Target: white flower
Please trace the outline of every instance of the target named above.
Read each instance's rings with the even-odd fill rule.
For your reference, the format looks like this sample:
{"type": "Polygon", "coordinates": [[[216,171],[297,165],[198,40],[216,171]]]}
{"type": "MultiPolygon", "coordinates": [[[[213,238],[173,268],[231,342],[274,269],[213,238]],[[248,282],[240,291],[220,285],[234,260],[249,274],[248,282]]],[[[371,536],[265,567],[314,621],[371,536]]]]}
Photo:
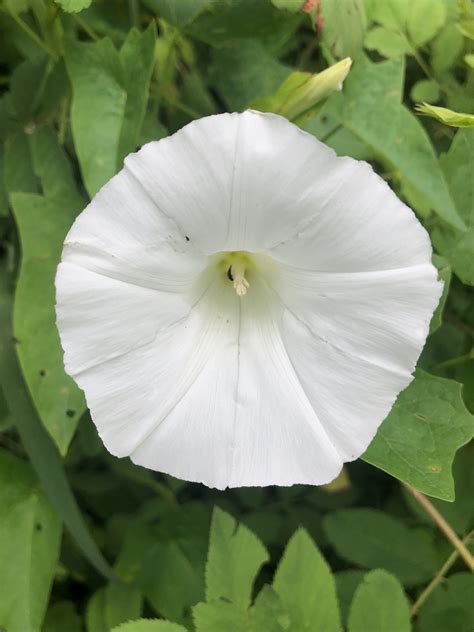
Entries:
{"type": "Polygon", "coordinates": [[[92,417],[109,452],[120,457],[128,455],[137,464],[214,487],[303,483],[324,484],[336,477],[344,463],[364,453],[400,391],[409,384],[441,292],[427,234],[414,215],[366,163],[336,156],[332,150],[279,116],[249,111],[239,114],[223,114],[197,120],[170,137],[147,145],[125,160],[125,168],[100,191],[76,221],[66,239],[57,277],[57,315],[67,371],[85,392],[92,417]]]}

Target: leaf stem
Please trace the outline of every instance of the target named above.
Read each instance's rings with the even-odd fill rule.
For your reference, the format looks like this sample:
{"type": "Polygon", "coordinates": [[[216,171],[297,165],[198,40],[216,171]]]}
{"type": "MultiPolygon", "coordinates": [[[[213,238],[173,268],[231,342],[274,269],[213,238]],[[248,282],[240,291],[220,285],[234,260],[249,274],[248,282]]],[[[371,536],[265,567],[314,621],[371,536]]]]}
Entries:
{"type": "Polygon", "coordinates": [[[139,9],[137,0],[129,0],[128,2],[129,6],[129,10],[132,26],[139,28],[140,24],[139,9]]]}
{"type": "MultiPolygon", "coordinates": [[[[439,570],[432,580],[421,593],[413,605],[410,614],[411,618],[415,617],[422,606],[427,599],[434,590],[442,581],[459,556],[458,550],[454,550],[439,570]]],[[[466,546],[474,537],[474,530],[466,535],[462,541],[466,546]]]]}
{"type": "Polygon", "coordinates": [[[98,41],[100,38],[91,26],[87,24],[87,22],[76,13],[71,14],[78,25],[93,41],[98,41]]]}
{"type": "Polygon", "coordinates": [[[25,33],[42,49],[54,60],[56,61],[58,58],[56,54],[35,32],[27,23],[14,12],[13,11],[9,13],[12,18],[25,33]]]}
{"type": "Polygon", "coordinates": [[[451,543],[458,553],[463,559],[470,571],[474,571],[474,557],[470,552],[445,519],[429,500],[421,493],[407,484],[403,483],[402,484],[414,497],[417,501],[428,514],[451,543]]]}
{"type": "Polygon", "coordinates": [[[474,349],[469,352],[463,355],[453,358],[447,360],[436,364],[431,367],[431,372],[439,372],[446,369],[464,364],[468,362],[474,358],[474,349]]]}

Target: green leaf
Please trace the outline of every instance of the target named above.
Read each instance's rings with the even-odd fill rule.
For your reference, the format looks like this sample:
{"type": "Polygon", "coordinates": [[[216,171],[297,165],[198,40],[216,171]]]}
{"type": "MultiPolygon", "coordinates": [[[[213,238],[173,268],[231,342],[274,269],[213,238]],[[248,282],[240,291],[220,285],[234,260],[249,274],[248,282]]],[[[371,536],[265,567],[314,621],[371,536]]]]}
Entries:
{"type": "Polygon", "coordinates": [[[121,623],[137,618],[141,615],[143,603],[143,598],[140,591],[137,587],[121,582],[115,581],[110,583],[105,587],[104,610],[104,614],[107,627],[107,630],[121,623]]]}
{"type": "Polygon", "coordinates": [[[300,11],[305,3],[305,0],[272,0],[272,3],[276,8],[286,10],[292,12],[300,11]]]}
{"type": "Polygon", "coordinates": [[[106,577],[113,577],[112,572],[91,536],[79,510],[62,467],[62,463],[57,450],[49,435],[37,417],[35,409],[28,395],[17,358],[13,337],[11,318],[12,302],[8,287],[8,280],[5,270],[0,268],[0,381],[10,411],[24,446],[36,471],[44,489],[54,507],[87,559],[106,577]]]}
{"type": "Polygon", "coordinates": [[[71,41],[66,46],[65,55],[67,70],[71,80],[73,89],[73,97],[71,111],[71,125],[74,142],[79,161],[84,182],[91,197],[116,173],[120,138],[125,112],[127,95],[122,83],[122,71],[118,54],[109,38],[92,43],[83,43],[71,41]]]}
{"type": "Polygon", "coordinates": [[[0,523],[0,566],[2,574],[2,588],[0,602],[0,625],[10,632],[35,632],[39,630],[44,616],[58,559],[61,536],[61,525],[58,517],[45,497],[31,468],[27,463],[0,449],[0,505],[2,509],[2,519],[0,523]]]}
{"type": "Polygon", "coordinates": [[[348,632],[366,632],[370,630],[379,630],[385,632],[411,632],[409,605],[403,589],[395,577],[383,570],[374,570],[366,575],[356,591],[350,610],[348,622],[348,632]]]}
{"type": "Polygon", "coordinates": [[[372,63],[365,58],[358,58],[344,85],[344,95],[333,95],[321,112],[331,114],[353,133],[370,146],[378,157],[398,176],[426,197],[435,212],[448,223],[460,229],[466,228],[457,211],[443,174],[427,134],[415,116],[400,104],[404,73],[404,64],[403,59],[392,60],[376,64],[372,63]]]}
{"type": "MultiPolygon", "coordinates": [[[[437,499],[432,499],[432,503],[455,531],[462,537],[474,527],[474,504],[472,500],[474,493],[474,469],[472,465],[474,461],[474,442],[471,442],[457,452],[453,467],[456,494],[454,502],[448,502],[437,499]]],[[[404,489],[404,496],[405,500],[420,521],[431,526],[432,520],[409,491],[404,489]]]]}
{"type": "Polygon", "coordinates": [[[418,632],[470,632],[474,627],[474,602],[472,597],[474,593],[474,575],[469,573],[456,573],[442,582],[434,591],[423,605],[418,616],[418,632]]]}
{"type": "Polygon", "coordinates": [[[305,530],[299,529],[291,538],[286,548],[275,575],[273,587],[289,614],[291,623],[289,630],[293,632],[337,632],[341,630],[341,626],[334,580],[329,567],[319,551],[305,530]]]}
{"type": "Polygon", "coordinates": [[[243,40],[237,43],[230,44],[214,52],[210,69],[211,77],[219,93],[229,110],[239,111],[245,109],[254,99],[273,94],[290,73],[290,69],[275,59],[258,40],[243,40]],[[228,71],[232,66],[232,72],[228,71]]]}
{"type": "Polygon", "coordinates": [[[55,193],[55,198],[25,193],[15,193],[11,195],[11,203],[19,231],[22,249],[21,267],[15,295],[14,332],[18,342],[18,355],[32,397],[41,419],[62,454],[66,453],[78,421],[85,408],[84,397],[71,378],[64,373],[63,354],[56,326],[54,278],[61,254],[63,241],[75,217],[83,205],[82,199],[68,188],[73,184],[65,158],[46,133],[35,140],[34,154],[41,169],[43,186],[46,192],[55,193]]]}
{"type": "Polygon", "coordinates": [[[362,49],[366,26],[366,19],[364,5],[361,0],[338,0],[338,2],[322,2],[320,6],[320,11],[322,19],[322,41],[329,51],[331,56],[337,59],[341,59],[345,57],[350,57],[355,58],[362,49]]]}
{"type": "Polygon", "coordinates": [[[108,632],[105,616],[105,588],[101,588],[94,593],[93,593],[87,604],[86,613],[86,624],[87,632],[108,632]]]}
{"type": "Polygon", "coordinates": [[[278,51],[290,41],[302,20],[302,15],[297,14],[291,15],[274,7],[270,0],[220,0],[209,5],[209,9],[201,13],[191,24],[187,26],[186,31],[195,38],[217,47],[228,45],[232,40],[251,39],[259,39],[270,52],[278,51]]]}
{"type": "Polygon", "coordinates": [[[401,32],[393,31],[381,26],[376,26],[369,31],[365,39],[365,47],[370,50],[375,50],[385,57],[390,58],[396,57],[410,53],[411,47],[405,35],[401,32]]]}
{"type": "Polygon", "coordinates": [[[378,22],[389,29],[396,30],[403,30],[405,26],[411,3],[410,0],[386,0],[383,2],[377,1],[373,3],[372,13],[372,17],[374,21],[378,22]]]}
{"type": "Polygon", "coordinates": [[[188,632],[185,627],[166,621],[154,619],[140,619],[135,621],[131,621],[114,628],[110,632],[188,632]]]}
{"type": "Polygon", "coordinates": [[[5,190],[7,194],[14,192],[34,193],[38,191],[38,184],[36,176],[33,169],[33,165],[28,137],[24,132],[18,132],[6,138],[4,150],[4,170],[3,177],[5,190]]]}
{"type": "Polygon", "coordinates": [[[451,380],[432,376],[422,371],[417,371],[415,379],[399,396],[395,405],[362,458],[369,463],[376,466],[426,494],[445,500],[454,500],[454,483],[451,470],[456,450],[470,440],[474,433],[474,418],[467,410],[461,397],[461,385],[451,380]]]}
{"type": "Polygon", "coordinates": [[[191,22],[206,8],[212,6],[213,0],[179,0],[178,2],[175,0],[145,0],[145,4],[152,10],[157,13],[158,17],[163,19],[174,26],[179,27],[183,27],[191,22]]]}
{"type": "Polygon", "coordinates": [[[265,585],[257,596],[254,606],[250,609],[249,616],[251,621],[250,626],[252,632],[284,632],[289,629],[290,622],[289,615],[284,606],[280,597],[271,586],[265,585]]]}
{"type": "Polygon", "coordinates": [[[441,254],[448,259],[456,275],[466,284],[474,285],[474,179],[472,175],[474,171],[474,130],[463,129],[458,131],[447,154],[441,156],[441,165],[459,213],[468,227],[468,231],[461,231],[445,228],[438,228],[433,231],[432,238],[434,245],[441,254]]]}
{"type": "Polygon", "coordinates": [[[56,3],[59,4],[64,11],[74,13],[79,12],[87,8],[91,5],[92,0],[55,0],[56,3]]]}
{"type": "Polygon", "coordinates": [[[109,583],[107,586],[101,588],[93,594],[87,606],[86,616],[88,632],[107,632],[112,628],[140,616],[142,608],[142,596],[140,591],[135,587],[117,581],[109,583]]]}
{"type": "Polygon", "coordinates": [[[233,517],[216,507],[213,514],[211,528],[208,559],[206,569],[206,601],[225,599],[244,609],[249,606],[253,582],[260,568],[268,559],[268,554],[258,538],[246,527],[242,524],[238,525],[233,517]]]}
{"type": "Polygon", "coordinates": [[[464,45],[463,36],[453,24],[447,24],[440,32],[433,41],[431,45],[431,64],[436,75],[441,75],[454,66],[464,49],[464,45]]]}
{"type": "Polygon", "coordinates": [[[436,551],[419,532],[408,528],[403,522],[378,510],[359,508],[340,510],[326,515],[323,524],[326,535],[340,557],[359,566],[371,569],[381,567],[392,573],[405,585],[410,586],[422,583],[430,579],[436,573],[438,561],[436,551]]]}
{"type": "Polygon", "coordinates": [[[149,578],[145,584],[145,591],[146,597],[156,611],[173,620],[181,620],[188,609],[204,597],[203,577],[204,573],[204,564],[200,558],[199,543],[193,538],[186,541],[179,539],[157,542],[155,537],[152,549],[148,551],[149,560],[145,562],[145,567],[149,573],[149,578]]]}
{"type": "Polygon", "coordinates": [[[438,101],[440,97],[440,89],[438,84],[434,81],[427,79],[422,79],[414,84],[411,90],[410,95],[411,100],[415,102],[418,101],[428,102],[430,103],[438,101]]]}
{"type": "Polygon", "coordinates": [[[428,116],[437,120],[446,125],[454,127],[458,127],[474,128],[474,115],[465,113],[456,112],[452,110],[442,107],[430,105],[427,102],[422,104],[417,104],[415,109],[420,114],[428,116]]]}
{"type": "Polygon", "coordinates": [[[120,51],[117,51],[108,37],[93,43],[67,42],[65,54],[66,64],[73,88],[73,98],[71,112],[71,122],[73,137],[81,168],[82,175],[89,195],[93,196],[116,172],[121,167],[124,156],[137,148],[139,136],[145,115],[149,85],[153,68],[156,36],[153,23],[142,34],[133,28],[129,33],[120,51]]]}
{"type": "Polygon", "coordinates": [[[345,627],[346,625],[351,603],[356,590],[366,573],[362,570],[351,569],[338,572],[334,575],[336,586],[338,601],[340,609],[342,622],[345,627]]]}
{"type": "Polygon", "coordinates": [[[234,632],[248,632],[247,618],[245,610],[231,603],[227,603],[223,602],[199,603],[193,608],[193,616],[197,632],[220,632],[227,630],[234,632]]]}
{"type": "Polygon", "coordinates": [[[413,43],[418,47],[423,45],[434,37],[443,25],[446,19],[446,8],[443,0],[411,0],[407,18],[407,24],[408,32],[413,43]]]}
{"type": "Polygon", "coordinates": [[[430,335],[436,331],[442,324],[442,316],[443,312],[449,292],[452,274],[451,268],[447,260],[437,255],[433,255],[433,262],[436,266],[438,270],[438,277],[443,283],[443,292],[440,300],[431,320],[430,327],[430,335]]]}
{"type": "Polygon", "coordinates": [[[156,33],[154,23],[149,26],[142,34],[136,29],[131,29],[119,53],[120,60],[123,70],[123,84],[127,93],[127,97],[123,123],[120,136],[118,152],[118,167],[121,168],[124,157],[137,148],[138,141],[145,115],[148,98],[149,86],[154,64],[156,33]]]}
{"type": "Polygon", "coordinates": [[[59,601],[48,609],[42,629],[42,632],[82,632],[82,621],[76,611],[74,603],[70,601],[59,601]]]}

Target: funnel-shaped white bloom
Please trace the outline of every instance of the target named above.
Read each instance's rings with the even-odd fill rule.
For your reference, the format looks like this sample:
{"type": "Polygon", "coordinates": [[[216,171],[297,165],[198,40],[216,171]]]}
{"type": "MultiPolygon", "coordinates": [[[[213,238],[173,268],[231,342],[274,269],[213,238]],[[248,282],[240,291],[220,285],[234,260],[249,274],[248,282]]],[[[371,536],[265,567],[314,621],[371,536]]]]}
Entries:
{"type": "Polygon", "coordinates": [[[107,448],[116,456],[129,455],[137,464],[214,487],[302,483],[323,484],[337,476],[343,464],[363,454],[401,390],[408,385],[441,292],[427,234],[413,214],[366,163],[336,156],[333,151],[280,116],[249,111],[239,114],[224,114],[197,120],[170,137],[147,145],[126,159],[124,169],[106,184],[76,221],[68,235],[57,277],[58,325],[65,354],[66,369],[85,392],[92,417],[107,448]]]}

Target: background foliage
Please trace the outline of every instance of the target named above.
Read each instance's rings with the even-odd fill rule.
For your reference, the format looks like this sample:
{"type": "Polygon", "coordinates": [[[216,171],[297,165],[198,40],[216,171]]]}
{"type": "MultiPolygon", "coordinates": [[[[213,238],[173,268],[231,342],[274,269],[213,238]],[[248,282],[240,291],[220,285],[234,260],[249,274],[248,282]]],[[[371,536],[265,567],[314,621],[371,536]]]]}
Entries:
{"type": "Polygon", "coordinates": [[[193,0],[1,0],[0,5],[0,563],[0,629],[9,632],[185,632],[339,632],[471,632],[474,627],[474,578],[468,569],[474,523],[474,416],[474,129],[474,9],[470,0],[193,0]],[[124,157],[147,141],[168,135],[196,117],[248,107],[281,111],[341,154],[367,160],[414,210],[430,234],[445,291],[413,384],[402,394],[362,460],[349,465],[331,486],[231,490],[220,492],[153,473],[108,455],[99,441],[80,391],[64,372],[55,321],[53,280],[65,233],[91,196],[120,168],[124,157]],[[347,55],[355,60],[341,92],[323,88],[313,76],[347,55]],[[410,486],[431,497],[428,503],[437,525],[409,491],[410,486]],[[439,527],[439,516],[453,529],[448,539],[439,527]],[[464,556],[455,546],[463,538],[464,556]]]}

